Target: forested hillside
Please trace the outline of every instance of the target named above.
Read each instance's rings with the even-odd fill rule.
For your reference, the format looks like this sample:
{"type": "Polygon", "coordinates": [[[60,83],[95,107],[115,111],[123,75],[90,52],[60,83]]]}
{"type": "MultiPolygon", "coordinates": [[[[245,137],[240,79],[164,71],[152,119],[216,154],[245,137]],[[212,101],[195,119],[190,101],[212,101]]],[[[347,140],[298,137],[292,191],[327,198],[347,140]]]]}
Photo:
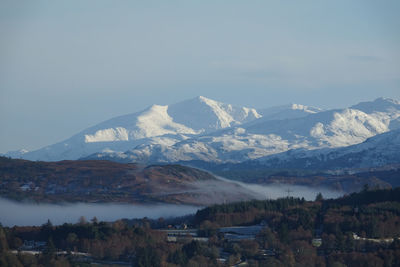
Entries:
{"type": "Polygon", "coordinates": [[[39,227],[0,227],[0,266],[46,266],[50,264],[58,266],[85,266],[90,262],[101,262],[106,265],[116,261],[137,266],[230,266],[239,262],[253,266],[400,266],[400,188],[383,190],[371,190],[366,186],[363,191],[337,199],[325,200],[320,194],[315,201],[306,201],[302,199],[287,198],[274,200],[240,202],[222,205],[216,205],[200,210],[193,216],[172,219],[120,221],[111,223],[99,222],[94,217],[89,223],[84,217],[76,224],[65,224],[56,227],[49,222],[39,227]],[[12,249],[20,249],[25,240],[43,241],[47,244],[37,256],[24,253],[13,254],[12,249]],[[180,241],[168,239],[170,233],[186,233],[180,241]],[[187,230],[170,230],[173,225],[189,225],[187,230]],[[246,235],[236,234],[236,239],[232,238],[237,230],[250,232],[246,235]],[[257,232],[249,233],[257,228],[257,232]]]}

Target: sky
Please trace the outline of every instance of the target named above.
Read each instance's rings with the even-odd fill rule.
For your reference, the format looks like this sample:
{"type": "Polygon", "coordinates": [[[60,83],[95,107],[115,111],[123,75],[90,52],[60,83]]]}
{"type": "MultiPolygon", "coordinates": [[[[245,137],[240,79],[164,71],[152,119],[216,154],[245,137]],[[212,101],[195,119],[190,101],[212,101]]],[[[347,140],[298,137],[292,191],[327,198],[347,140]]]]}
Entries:
{"type": "Polygon", "coordinates": [[[24,148],[31,150],[61,141],[88,127],[115,116],[139,111],[153,104],[171,104],[201,95],[227,103],[258,108],[294,103],[309,105],[325,108],[344,107],[383,96],[400,100],[400,0],[377,1],[368,0],[240,1],[235,0],[217,1],[127,1],[81,0],[59,1],[49,0],[23,1],[1,0],[0,5],[0,153],[24,148]]]}

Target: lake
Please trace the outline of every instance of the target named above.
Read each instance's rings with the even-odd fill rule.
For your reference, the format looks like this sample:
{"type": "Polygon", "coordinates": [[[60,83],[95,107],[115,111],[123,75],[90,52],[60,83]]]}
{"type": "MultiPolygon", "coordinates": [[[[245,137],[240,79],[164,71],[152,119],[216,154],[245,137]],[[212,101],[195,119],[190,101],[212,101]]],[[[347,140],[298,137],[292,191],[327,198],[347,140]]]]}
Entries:
{"type": "Polygon", "coordinates": [[[29,202],[16,202],[8,199],[0,198],[0,223],[4,226],[12,226],[16,225],[20,226],[39,225],[46,223],[48,219],[55,225],[59,225],[65,223],[77,223],[80,217],[83,216],[88,220],[96,216],[99,221],[113,221],[124,218],[132,219],[133,218],[141,218],[146,217],[154,219],[161,217],[167,218],[186,215],[195,213],[200,207],[185,205],[163,204],[140,205],[138,204],[119,204],[97,203],[79,203],[57,204],[46,204],[42,203],[38,204],[29,202]]]}

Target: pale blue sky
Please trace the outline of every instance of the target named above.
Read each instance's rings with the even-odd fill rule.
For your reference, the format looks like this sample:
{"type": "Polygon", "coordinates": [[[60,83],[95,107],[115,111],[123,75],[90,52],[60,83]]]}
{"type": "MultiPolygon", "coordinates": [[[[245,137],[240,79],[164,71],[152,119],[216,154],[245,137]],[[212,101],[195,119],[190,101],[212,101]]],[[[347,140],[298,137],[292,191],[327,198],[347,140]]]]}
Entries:
{"type": "Polygon", "coordinates": [[[60,141],[87,127],[114,116],[138,111],[154,103],[169,104],[200,95],[229,103],[260,108],[292,102],[323,107],[343,107],[381,96],[400,99],[400,1],[337,0],[333,1],[155,1],[104,1],[100,0],[70,1],[3,1],[0,5],[0,152],[22,148],[33,149],[60,141]]]}

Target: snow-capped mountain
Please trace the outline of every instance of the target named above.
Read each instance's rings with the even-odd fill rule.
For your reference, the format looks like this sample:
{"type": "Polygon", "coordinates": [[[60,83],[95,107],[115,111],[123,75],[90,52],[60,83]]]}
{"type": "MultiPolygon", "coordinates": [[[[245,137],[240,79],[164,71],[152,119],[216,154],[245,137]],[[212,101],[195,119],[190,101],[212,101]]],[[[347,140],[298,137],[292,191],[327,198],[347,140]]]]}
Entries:
{"type": "Polygon", "coordinates": [[[302,149],[290,151],[275,155],[265,157],[258,159],[259,163],[267,167],[281,168],[282,167],[289,168],[328,169],[363,168],[378,167],[387,165],[400,163],[400,129],[396,129],[391,131],[374,136],[359,144],[340,148],[336,148],[311,150],[306,150],[302,149]]]}
{"type": "MultiPolygon", "coordinates": [[[[216,101],[201,96],[187,101],[167,106],[154,105],[140,112],[116,117],[96,125],[85,130],[60,143],[54,144],[35,151],[19,154],[23,158],[33,160],[45,160],[50,161],[68,159],[76,159],[87,156],[94,153],[104,151],[125,151],[144,144],[156,144],[166,146],[170,146],[178,142],[198,135],[248,122],[261,117],[254,108],[238,107],[216,101]]],[[[16,158],[16,153],[12,155],[16,158]]]]}
{"type": "Polygon", "coordinates": [[[199,97],[185,101],[172,105],[168,108],[168,114],[173,117],[175,122],[185,125],[197,131],[204,133],[206,133],[221,129],[227,128],[242,124],[262,117],[254,108],[236,107],[229,104],[222,103],[199,95],[199,97]]]}
{"type": "Polygon", "coordinates": [[[396,100],[380,98],[374,101],[360,103],[349,108],[323,111],[321,109],[295,104],[266,109],[259,112],[251,108],[237,107],[202,97],[198,97],[175,104],[166,106],[154,105],[140,112],[113,118],[85,130],[62,142],[31,152],[25,153],[20,157],[33,160],[56,160],[85,158],[108,159],[129,162],[173,162],[199,160],[211,162],[241,162],[260,158],[294,149],[315,150],[313,149],[345,147],[360,143],[371,137],[400,127],[400,104],[396,100]]]}
{"type": "MultiPolygon", "coordinates": [[[[212,162],[241,162],[300,148],[308,150],[323,148],[343,147],[360,143],[372,136],[389,131],[393,125],[393,120],[388,119],[390,115],[395,119],[399,118],[381,111],[378,115],[375,109],[369,114],[357,109],[343,109],[320,112],[314,111],[303,117],[279,120],[271,120],[267,117],[263,117],[240,126],[228,128],[197,137],[186,139],[169,146],[159,144],[143,145],[130,150],[125,153],[111,154],[98,153],[91,158],[124,159],[124,161],[167,162],[187,161],[198,160],[212,162]]],[[[390,109],[387,113],[396,114],[400,109],[390,109]]],[[[386,101],[393,102],[391,99],[386,101]]]]}
{"type": "Polygon", "coordinates": [[[245,129],[252,134],[263,134],[267,133],[279,135],[290,143],[296,146],[301,147],[315,148],[320,147],[333,147],[346,146],[362,142],[367,138],[389,130],[389,122],[381,120],[371,115],[355,109],[344,109],[340,110],[331,110],[309,115],[301,118],[282,121],[281,120],[267,121],[260,120],[249,124],[245,129]]]}
{"type": "Polygon", "coordinates": [[[383,121],[388,124],[390,129],[396,129],[400,127],[400,101],[392,99],[386,98],[379,98],[375,100],[370,102],[362,102],[358,104],[351,107],[351,108],[360,110],[373,116],[383,121]]]}
{"type": "Polygon", "coordinates": [[[129,155],[132,161],[141,161],[168,162],[198,160],[217,162],[240,162],[297,148],[314,149],[324,147],[337,147],[355,144],[363,141],[367,138],[383,132],[387,131],[386,125],[362,112],[354,110],[345,110],[341,111],[332,111],[311,115],[304,118],[285,120],[261,121],[260,123],[236,127],[206,135],[181,141],[171,146],[165,146],[161,144],[154,144],[138,147],[127,152],[125,157],[129,155]]]}

